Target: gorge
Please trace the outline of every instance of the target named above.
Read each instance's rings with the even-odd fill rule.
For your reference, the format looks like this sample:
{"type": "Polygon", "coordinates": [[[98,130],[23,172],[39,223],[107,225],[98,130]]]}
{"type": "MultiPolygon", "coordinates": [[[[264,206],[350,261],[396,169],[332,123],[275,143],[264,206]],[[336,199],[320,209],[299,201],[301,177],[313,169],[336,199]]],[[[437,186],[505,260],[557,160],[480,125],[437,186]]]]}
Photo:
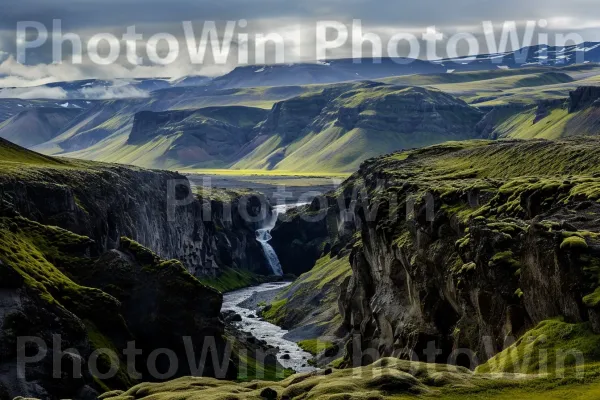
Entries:
{"type": "MultiPolygon", "coordinates": [[[[242,189],[194,188],[183,174],[41,156],[4,141],[0,143],[3,168],[0,183],[1,342],[15,345],[1,347],[0,380],[2,400],[15,397],[104,399],[171,398],[174,390],[187,399],[202,393],[222,398],[242,393],[241,398],[260,398],[268,388],[282,398],[333,398],[344,393],[359,398],[410,394],[459,396],[458,387],[466,387],[475,398],[485,398],[491,379],[500,393],[514,393],[533,385],[542,392],[576,378],[582,391],[593,390],[599,346],[597,242],[596,191],[600,147],[593,138],[561,141],[468,141],[399,152],[369,160],[337,189],[284,212],[270,206],[266,195],[242,189]],[[117,358],[103,358],[103,369],[115,362],[119,373],[108,379],[100,379],[85,365],[81,378],[52,378],[54,359],[52,352],[18,371],[18,337],[37,336],[49,344],[57,334],[62,338],[61,348],[74,350],[64,360],[68,369],[101,348],[112,349],[117,358]],[[226,371],[213,361],[203,366],[202,375],[227,379],[185,378],[197,374],[186,361],[183,337],[188,336],[198,354],[209,342],[218,359],[229,359],[226,371]],[[149,367],[150,353],[168,347],[180,360],[171,376],[169,359],[153,358],[163,377],[157,380],[149,367]],[[133,339],[144,351],[135,366],[140,375],[132,373],[122,352],[133,339]],[[290,284],[261,284],[284,273],[299,276],[290,284]],[[282,270],[270,259],[256,233],[268,241],[282,270]],[[345,380],[353,373],[380,374],[383,378],[345,380]],[[536,375],[544,354],[548,375],[536,375]],[[562,350],[577,351],[578,357],[560,359],[562,350]],[[431,342],[437,351],[435,358],[428,358],[427,348],[431,342]],[[585,362],[586,374],[579,376],[579,354],[585,362]],[[533,349],[526,344],[540,336],[545,339],[533,349]],[[532,362],[506,362],[516,355],[532,362]],[[267,221],[244,216],[258,216],[266,211],[267,221]],[[503,380],[518,379],[518,389],[503,380]]],[[[35,346],[28,342],[25,354],[34,354],[35,346]]]]}

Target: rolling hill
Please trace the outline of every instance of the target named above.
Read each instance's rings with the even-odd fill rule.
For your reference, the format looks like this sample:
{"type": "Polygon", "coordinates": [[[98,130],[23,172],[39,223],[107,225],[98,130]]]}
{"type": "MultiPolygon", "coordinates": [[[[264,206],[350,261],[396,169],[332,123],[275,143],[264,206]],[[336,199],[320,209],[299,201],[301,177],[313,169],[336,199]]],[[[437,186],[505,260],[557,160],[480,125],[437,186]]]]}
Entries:
{"type": "Polygon", "coordinates": [[[32,147],[46,142],[54,138],[67,125],[78,115],[82,112],[81,109],[73,108],[30,108],[23,111],[0,124],[0,137],[8,140],[24,147],[32,147]]]}
{"type": "Polygon", "coordinates": [[[330,171],[345,172],[354,170],[366,159],[393,149],[403,149],[423,146],[450,140],[473,138],[479,136],[474,127],[483,115],[478,110],[455,98],[440,91],[416,87],[392,86],[369,82],[354,85],[339,92],[339,88],[325,89],[320,93],[303,96],[276,104],[267,119],[258,129],[258,133],[252,144],[254,150],[231,167],[243,169],[267,169],[296,170],[309,172],[330,171]]]}
{"type": "Polygon", "coordinates": [[[531,106],[508,106],[496,108],[486,116],[488,134],[490,138],[544,139],[556,139],[573,136],[598,135],[600,131],[600,87],[583,86],[571,92],[568,99],[562,99],[543,101],[531,106]]]}
{"type": "Polygon", "coordinates": [[[195,110],[165,111],[161,112],[143,111],[136,114],[132,125],[131,133],[113,135],[95,145],[80,151],[66,154],[71,157],[110,162],[116,162],[154,168],[224,168],[236,160],[237,155],[250,138],[253,127],[265,118],[267,111],[259,108],[233,106],[231,107],[212,107],[195,110]]]}
{"type": "MultiPolygon", "coordinates": [[[[99,100],[72,99],[67,101],[0,99],[0,136],[44,154],[177,170],[225,169],[315,173],[346,173],[356,170],[363,160],[391,151],[472,138],[550,138],[597,133],[594,107],[586,106],[585,110],[569,111],[567,100],[571,92],[600,84],[600,67],[596,64],[569,65],[565,62],[533,62],[525,68],[488,68],[495,63],[484,57],[468,68],[448,70],[435,63],[412,63],[425,73],[406,75],[405,67],[388,59],[379,64],[357,63],[339,59],[328,63],[240,67],[219,78],[191,77],[178,80],[152,79],[103,81],[91,80],[51,84],[76,98],[91,90],[115,89],[144,91],[144,96],[99,100]],[[44,120],[40,108],[65,108],[72,118],[44,120]]],[[[586,57],[595,55],[597,47],[587,45],[586,57]]],[[[528,49],[535,55],[540,49],[528,49]]],[[[568,54],[578,54],[576,47],[568,54]]]]}
{"type": "Polygon", "coordinates": [[[349,172],[357,168],[364,159],[389,151],[422,146],[446,141],[479,137],[475,126],[484,114],[455,97],[434,89],[389,85],[373,82],[332,85],[277,103],[268,111],[260,108],[239,106],[210,107],[193,110],[177,110],[160,112],[144,111],[136,112],[130,133],[125,130],[106,137],[90,147],[61,154],[69,157],[127,163],[145,167],[186,169],[221,168],[314,172],[349,172]]]}

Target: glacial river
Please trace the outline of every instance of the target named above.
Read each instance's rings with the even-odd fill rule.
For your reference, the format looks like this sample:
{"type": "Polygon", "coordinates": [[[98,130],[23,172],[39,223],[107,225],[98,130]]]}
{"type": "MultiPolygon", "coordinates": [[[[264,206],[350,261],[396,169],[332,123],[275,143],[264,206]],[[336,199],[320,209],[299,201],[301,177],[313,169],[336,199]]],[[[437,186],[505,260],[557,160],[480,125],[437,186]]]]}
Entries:
{"type": "Polygon", "coordinates": [[[313,358],[311,354],[304,351],[295,343],[284,338],[288,331],[258,318],[254,309],[245,308],[245,304],[241,304],[252,298],[261,298],[260,294],[273,294],[289,285],[289,282],[281,283],[269,283],[254,287],[243,289],[225,294],[222,311],[231,310],[242,316],[242,321],[237,323],[243,332],[249,333],[260,340],[265,340],[269,345],[280,348],[278,356],[280,362],[284,367],[293,369],[298,372],[306,372],[313,371],[316,369],[309,365],[307,361],[313,358]],[[289,354],[290,358],[285,360],[281,358],[285,354],[289,354]]]}

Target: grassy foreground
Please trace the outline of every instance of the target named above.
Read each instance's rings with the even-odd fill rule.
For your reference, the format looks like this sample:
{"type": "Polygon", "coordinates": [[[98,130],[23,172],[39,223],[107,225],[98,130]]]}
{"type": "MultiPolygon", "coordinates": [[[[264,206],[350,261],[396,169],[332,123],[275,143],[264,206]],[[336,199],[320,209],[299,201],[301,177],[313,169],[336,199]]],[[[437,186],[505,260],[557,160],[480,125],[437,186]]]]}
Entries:
{"type": "Polygon", "coordinates": [[[351,399],[359,400],[376,399],[474,399],[545,399],[597,399],[600,395],[600,366],[590,366],[585,377],[578,379],[568,373],[561,379],[549,379],[534,376],[511,374],[497,375],[477,374],[463,368],[434,364],[415,363],[391,358],[384,358],[370,366],[346,370],[330,369],[312,373],[297,374],[279,382],[256,381],[245,383],[239,383],[202,378],[183,378],[165,383],[146,383],[136,386],[125,392],[113,392],[105,394],[101,399],[124,400],[144,399],[163,400],[183,400],[200,399],[204,400],[231,399],[351,399]]]}

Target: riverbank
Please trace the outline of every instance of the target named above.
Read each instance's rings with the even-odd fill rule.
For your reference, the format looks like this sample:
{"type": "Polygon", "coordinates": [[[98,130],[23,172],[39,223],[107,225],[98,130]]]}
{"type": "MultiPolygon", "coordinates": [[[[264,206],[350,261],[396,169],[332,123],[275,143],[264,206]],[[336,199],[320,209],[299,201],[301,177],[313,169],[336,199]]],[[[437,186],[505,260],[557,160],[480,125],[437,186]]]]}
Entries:
{"type": "Polygon", "coordinates": [[[263,341],[275,350],[277,361],[286,368],[290,368],[297,372],[310,372],[316,370],[308,363],[312,358],[311,354],[303,350],[295,343],[285,338],[289,332],[256,316],[259,304],[267,303],[292,282],[282,282],[280,283],[268,283],[224,294],[222,313],[234,313],[240,316],[239,320],[229,322],[242,332],[253,335],[258,341],[263,341]]]}

